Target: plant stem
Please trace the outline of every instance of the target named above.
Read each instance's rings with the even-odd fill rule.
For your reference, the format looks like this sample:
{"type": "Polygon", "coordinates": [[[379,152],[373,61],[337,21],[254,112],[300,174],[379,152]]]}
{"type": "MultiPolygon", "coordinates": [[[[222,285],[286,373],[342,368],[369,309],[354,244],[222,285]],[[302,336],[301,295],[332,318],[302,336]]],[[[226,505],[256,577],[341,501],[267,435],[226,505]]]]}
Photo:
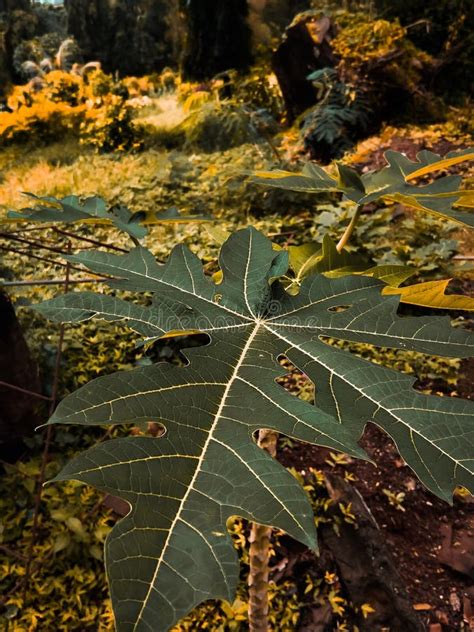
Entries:
{"type": "MultiPolygon", "coordinates": [[[[34,556],[40,525],[40,514],[42,494],[46,475],[46,470],[49,459],[49,451],[53,436],[53,426],[48,426],[44,443],[40,471],[38,476],[36,489],[31,537],[26,558],[23,591],[23,602],[26,602],[28,595],[29,583],[34,563],[34,556]]],[[[61,324],[59,328],[59,334],[57,346],[49,411],[49,418],[53,413],[57,404],[61,366],[65,329],[65,325],[61,324]]],[[[70,277],[70,271],[72,267],[68,261],[66,265],[64,288],[64,293],[68,293],[70,277]]],[[[71,244],[69,241],[68,246],[68,251],[71,252],[71,244]]]]}
{"type": "MultiPolygon", "coordinates": [[[[250,544],[249,555],[249,575],[248,579],[249,593],[249,604],[248,608],[250,632],[268,632],[269,628],[268,621],[268,588],[270,544],[272,528],[254,523],[253,522],[249,539],[250,544]]],[[[278,433],[267,429],[263,429],[259,431],[258,445],[269,452],[271,456],[275,457],[278,437],[278,433]]]]}
{"type": "Polygon", "coordinates": [[[348,242],[353,232],[362,211],[362,205],[358,205],[356,210],[350,222],[341,238],[338,243],[336,247],[338,252],[341,252],[348,242]]]}

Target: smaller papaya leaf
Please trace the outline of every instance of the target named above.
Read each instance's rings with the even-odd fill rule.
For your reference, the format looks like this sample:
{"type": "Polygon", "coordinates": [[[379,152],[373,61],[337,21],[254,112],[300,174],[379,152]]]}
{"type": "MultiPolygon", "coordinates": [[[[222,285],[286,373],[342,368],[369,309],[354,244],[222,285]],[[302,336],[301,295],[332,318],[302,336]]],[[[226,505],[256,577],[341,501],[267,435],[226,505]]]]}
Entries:
{"type": "Polygon", "coordinates": [[[419,153],[417,157],[418,162],[423,163],[423,166],[417,167],[415,165],[411,165],[408,171],[404,174],[407,181],[433,173],[437,171],[446,169],[459,163],[474,160],[474,149],[464,149],[466,150],[454,151],[449,153],[443,158],[432,152],[426,150],[419,153]]]}
{"type": "Polygon", "coordinates": [[[399,295],[402,302],[405,303],[423,307],[441,309],[474,311],[474,298],[467,296],[456,294],[446,294],[446,290],[451,280],[451,279],[431,281],[403,287],[394,287],[389,285],[382,290],[382,295],[399,295]]]}
{"type": "Polygon", "coordinates": [[[461,190],[459,193],[459,198],[455,205],[455,206],[460,207],[469,208],[474,208],[474,190],[461,190]]]}
{"type": "Polygon", "coordinates": [[[211,221],[210,216],[198,215],[182,215],[176,207],[153,213],[151,219],[148,213],[142,211],[134,212],[122,204],[108,206],[105,200],[97,196],[83,198],[73,195],[60,199],[49,196],[42,197],[29,193],[24,193],[37,202],[36,206],[23,208],[19,211],[9,211],[7,215],[9,219],[20,219],[25,221],[70,223],[83,222],[103,222],[112,223],[115,227],[136,239],[140,239],[146,236],[148,232],[146,224],[159,223],[176,223],[194,221],[211,221]]]}
{"type": "MultiPolygon", "coordinates": [[[[416,274],[416,270],[408,266],[389,264],[384,265],[378,265],[358,273],[360,274],[378,279],[391,286],[397,287],[406,280],[416,274]]],[[[400,301],[403,302],[403,297],[400,301]]]]}
{"type": "Polygon", "coordinates": [[[361,271],[367,268],[367,263],[363,258],[344,249],[340,253],[337,249],[336,245],[332,240],[329,235],[326,234],[321,245],[315,242],[311,242],[297,246],[290,246],[288,249],[290,269],[295,273],[294,283],[299,286],[305,277],[318,273],[327,273],[336,271],[349,269],[350,273],[354,271],[361,271]]]}
{"type": "Polygon", "coordinates": [[[17,211],[8,211],[7,218],[39,222],[53,222],[68,223],[102,221],[110,222],[118,229],[137,239],[143,238],[149,232],[139,221],[139,217],[123,205],[108,207],[104,199],[94,196],[83,199],[77,196],[73,195],[60,199],[53,197],[42,197],[29,193],[25,193],[38,203],[33,207],[27,207],[17,211]]]}
{"type": "Polygon", "coordinates": [[[461,176],[445,176],[425,185],[410,184],[410,180],[467,160],[472,160],[474,153],[472,149],[449,153],[443,158],[431,152],[423,151],[418,154],[416,160],[412,161],[403,154],[389,149],[384,155],[388,165],[378,171],[365,174],[361,176],[352,167],[336,164],[338,175],[337,179],[320,167],[316,169],[314,164],[308,163],[300,173],[277,170],[273,172],[258,171],[253,174],[252,182],[270,187],[309,193],[338,192],[359,206],[383,199],[390,202],[398,202],[417,210],[433,215],[439,218],[449,219],[470,227],[474,227],[474,215],[457,211],[452,208],[460,199],[468,199],[470,192],[460,191],[461,176]]]}
{"type": "Polygon", "coordinates": [[[439,155],[426,151],[418,152],[415,162],[411,160],[403,154],[390,150],[384,153],[388,165],[377,172],[365,174],[361,177],[367,190],[367,196],[362,203],[376,199],[384,198],[388,201],[397,201],[416,210],[423,211],[435,216],[450,219],[469,226],[474,226],[474,215],[454,211],[453,207],[461,196],[460,186],[462,181],[461,176],[445,176],[437,179],[426,185],[414,185],[409,182],[420,175],[426,175],[443,168],[441,164],[448,162],[455,164],[473,159],[473,150],[465,150],[458,152],[449,152],[443,160],[439,155]]]}
{"type": "Polygon", "coordinates": [[[474,299],[466,296],[444,293],[451,280],[430,281],[400,288],[401,284],[416,273],[415,269],[407,266],[395,265],[384,265],[368,267],[364,259],[343,249],[340,253],[335,244],[328,235],[325,235],[322,246],[313,242],[288,248],[290,268],[295,277],[286,277],[282,282],[289,293],[296,293],[303,280],[312,275],[320,273],[329,278],[337,278],[353,274],[372,277],[388,284],[381,292],[385,295],[398,295],[402,303],[431,308],[474,311],[474,299]]]}
{"type": "Polygon", "coordinates": [[[353,274],[358,274],[379,279],[385,283],[396,286],[415,274],[415,270],[407,266],[397,265],[370,266],[364,257],[343,249],[339,252],[336,245],[326,233],[322,245],[315,242],[311,242],[297,246],[288,247],[290,269],[295,273],[286,289],[291,292],[307,277],[317,273],[323,274],[329,278],[336,278],[353,274]]]}
{"type": "Polygon", "coordinates": [[[342,192],[338,181],[323,169],[313,163],[306,163],[300,173],[292,172],[283,170],[263,171],[255,171],[250,178],[251,182],[274,188],[277,188],[299,192],[311,193],[332,192],[342,192]]]}
{"type": "Polygon", "coordinates": [[[364,184],[357,171],[340,163],[336,163],[339,176],[338,179],[338,183],[340,190],[344,192],[344,196],[358,203],[363,195],[364,196],[366,192],[364,184]]]}

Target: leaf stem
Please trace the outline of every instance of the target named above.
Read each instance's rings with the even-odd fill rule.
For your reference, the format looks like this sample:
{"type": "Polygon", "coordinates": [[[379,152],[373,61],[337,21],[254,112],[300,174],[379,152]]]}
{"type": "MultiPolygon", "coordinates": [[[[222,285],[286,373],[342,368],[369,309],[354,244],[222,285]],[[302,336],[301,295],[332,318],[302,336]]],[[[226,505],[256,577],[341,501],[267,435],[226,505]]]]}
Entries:
{"type": "Polygon", "coordinates": [[[338,252],[341,252],[348,242],[352,234],[360,216],[362,211],[363,205],[358,205],[356,210],[349,224],[345,230],[336,247],[338,252]]]}

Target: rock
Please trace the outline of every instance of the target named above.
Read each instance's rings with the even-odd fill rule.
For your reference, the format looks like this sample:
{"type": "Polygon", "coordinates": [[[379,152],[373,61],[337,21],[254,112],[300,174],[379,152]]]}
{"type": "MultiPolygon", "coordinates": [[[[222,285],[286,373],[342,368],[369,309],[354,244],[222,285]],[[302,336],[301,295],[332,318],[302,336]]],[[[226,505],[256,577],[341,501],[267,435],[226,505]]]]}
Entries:
{"type": "Polygon", "coordinates": [[[334,27],[327,17],[316,11],[307,11],[298,15],[285,31],[282,42],[273,55],[272,66],[279,83],[285,102],[289,123],[293,122],[300,114],[316,104],[318,99],[315,88],[307,78],[314,71],[335,66],[336,60],[333,54],[330,41],[334,33],[334,27]]]}
{"type": "MultiPolygon", "coordinates": [[[[34,392],[40,392],[40,383],[37,367],[29,351],[12,305],[6,294],[0,292],[0,381],[34,392]]],[[[39,400],[33,397],[5,386],[0,385],[0,453],[3,458],[12,456],[12,452],[20,445],[23,438],[31,435],[38,422],[36,417],[35,410],[39,400]]]]}
{"type": "Polygon", "coordinates": [[[474,521],[464,529],[455,529],[450,525],[442,525],[440,530],[443,535],[443,541],[438,554],[438,560],[445,566],[474,580],[474,521]]]}

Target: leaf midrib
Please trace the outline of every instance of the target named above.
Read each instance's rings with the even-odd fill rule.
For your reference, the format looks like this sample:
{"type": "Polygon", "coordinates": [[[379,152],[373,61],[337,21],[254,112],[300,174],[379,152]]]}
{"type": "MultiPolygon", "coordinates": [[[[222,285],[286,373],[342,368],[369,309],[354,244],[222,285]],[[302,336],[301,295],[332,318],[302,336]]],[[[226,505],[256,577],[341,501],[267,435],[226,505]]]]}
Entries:
{"type": "Polygon", "coordinates": [[[236,379],[252,343],[261,328],[261,323],[259,320],[255,325],[246,342],[224,391],[222,398],[205,442],[192,478],[182,499],[175,516],[171,524],[159,558],[158,558],[155,570],[141,608],[136,620],[134,627],[135,632],[140,621],[147,605],[171,539],[175,528],[180,519],[187,500],[191,492],[194,491],[194,486],[199,475],[208,449],[213,437],[214,433],[224,410],[229,393],[236,379]]]}

